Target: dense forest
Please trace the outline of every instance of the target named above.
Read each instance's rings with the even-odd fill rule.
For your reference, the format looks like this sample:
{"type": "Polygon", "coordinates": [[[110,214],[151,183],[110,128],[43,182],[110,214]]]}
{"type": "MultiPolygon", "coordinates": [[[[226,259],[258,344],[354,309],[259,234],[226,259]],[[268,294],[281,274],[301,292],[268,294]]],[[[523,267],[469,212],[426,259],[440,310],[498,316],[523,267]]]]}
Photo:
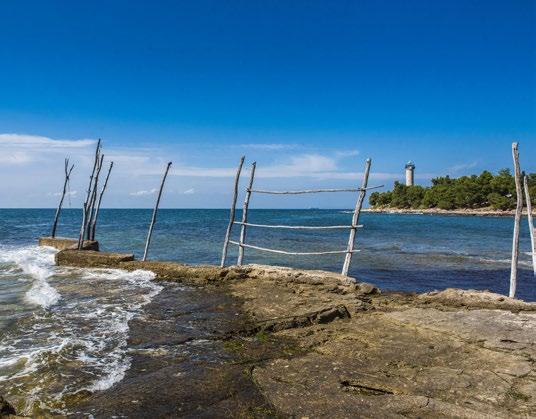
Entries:
{"type": "MultiPolygon", "coordinates": [[[[370,205],[374,208],[393,208],[414,209],[437,208],[446,210],[463,209],[492,208],[498,210],[505,210],[514,209],[516,205],[516,191],[514,178],[509,169],[502,169],[495,175],[488,171],[483,171],[480,175],[464,176],[457,178],[452,178],[448,176],[433,178],[431,187],[413,186],[406,186],[396,180],[392,191],[371,193],[369,201],[370,205]]],[[[529,187],[532,205],[536,205],[536,172],[528,175],[529,187]]]]}

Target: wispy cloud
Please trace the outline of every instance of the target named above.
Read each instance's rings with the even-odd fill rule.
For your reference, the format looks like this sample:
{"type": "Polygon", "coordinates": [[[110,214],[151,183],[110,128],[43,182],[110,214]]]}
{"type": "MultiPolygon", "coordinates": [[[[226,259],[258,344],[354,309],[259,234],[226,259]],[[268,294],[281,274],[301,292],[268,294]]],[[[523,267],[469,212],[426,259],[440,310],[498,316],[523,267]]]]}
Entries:
{"type": "Polygon", "coordinates": [[[25,164],[32,161],[32,157],[30,153],[28,153],[21,151],[10,151],[5,149],[0,152],[0,163],[8,165],[20,165],[25,164]]]}
{"type": "Polygon", "coordinates": [[[339,158],[343,158],[352,157],[358,156],[360,154],[359,150],[353,149],[355,150],[339,150],[335,152],[335,156],[339,158]]]}
{"type": "MultiPolygon", "coordinates": [[[[76,190],[74,191],[67,191],[65,194],[65,196],[69,197],[73,197],[77,196],[77,192],[76,190]]],[[[51,196],[58,197],[62,195],[62,192],[57,192],[51,193],[53,192],[49,193],[48,192],[48,196],[51,196]]]]}
{"type": "Polygon", "coordinates": [[[95,143],[97,140],[89,139],[81,139],[77,140],[63,139],[53,139],[48,137],[11,133],[7,133],[3,134],[0,134],[0,146],[4,147],[6,146],[28,147],[41,147],[43,146],[55,148],[81,148],[89,146],[95,143]]]}
{"type": "Polygon", "coordinates": [[[155,194],[158,190],[159,189],[154,188],[150,190],[141,190],[134,192],[129,193],[129,195],[134,196],[143,196],[155,194]]]}
{"type": "Polygon", "coordinates": [[[454,172],[458,172],[470,169],[475,167],[480,163],[477,161],[473,161],[471,162],[461,163],[450,167],[449,166],[448,171],[454,172]]]}
{"type": "Polygon", "coordinates": [[[190,189],[184,191],[183,194],[190,195],[188,194],[193,194],[195,193],[195,189],[194,188],[190,188],[190,189]]]}
{"type": "Polygon", "coordinates": [[[95,142],[95,140],[87,139],[74,140],[62,139],[57,140],[47,137],[22,134],[8,133],[0,134],[0,163],[7,165],[23,165],[38,161],[46,160],[51,153],[56,154],[61,154],[64,156],[74,154],[82,154],[87,150],[89,153],[90,148],[95,142]]]}
{"type": "Polygon", "coordinates": [[[250,144],[240,144],[239,147],[248,149],[264,151],[278,151],[294,149],[298,147],[296,144],[292,144],[270,143],[252,143],[250,144]]]}

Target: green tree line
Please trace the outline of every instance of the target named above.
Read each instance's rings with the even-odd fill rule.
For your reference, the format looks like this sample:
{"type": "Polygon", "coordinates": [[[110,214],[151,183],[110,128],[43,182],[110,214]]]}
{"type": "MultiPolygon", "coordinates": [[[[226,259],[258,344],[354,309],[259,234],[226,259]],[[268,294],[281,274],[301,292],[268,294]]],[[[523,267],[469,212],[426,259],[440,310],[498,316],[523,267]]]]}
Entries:
{"type": "MultiPolygon", "coordinates": [[[[463,209],[492,208],[498,210],[505,210],[514,209],[516,205],[516,191],[514,178],[509,169],[502,169],[495,175],[488,171],[483,171],[480,175],[464,176],[457,178],[451,178],[447,176],[432,179],[432,185],[428,187],[418,186],[407,186],[395,180],[393,191],[375,192],[370,195],[369,202],[373,208],[391,208],[414,209],[437,208],[446,210],[463,209]]],[[[536,172],[528,175],[529,190],[532,204],[536,206],[536,172]]]]}

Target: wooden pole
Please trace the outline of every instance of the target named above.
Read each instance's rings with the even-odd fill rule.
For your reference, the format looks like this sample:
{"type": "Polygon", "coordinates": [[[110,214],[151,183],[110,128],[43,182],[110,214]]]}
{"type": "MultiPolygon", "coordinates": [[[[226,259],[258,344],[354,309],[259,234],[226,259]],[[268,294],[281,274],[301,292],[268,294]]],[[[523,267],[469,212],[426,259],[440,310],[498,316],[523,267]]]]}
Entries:
{"type": "Polygon", "coordinates": [[[102,198],[106,189],[110,175],[111,172],[113,167],[113,161],[110,163],[106,178],[102,188],[98,199],[94,216],[92,220],[91,229],[91,233],[90,238],[91,240],[95,240],[95,234],[97,221],[100,208],[101,204],[102,198]]]}
{"type": "Polygon", "coordinates": [[[65,161],[65,169],[64,167],[65,175],[63,189],[60,201],[58,207],[56,211],[53,225],[51,235],[52,238],[54,238],[56,234],[57,226],[64,199],[66,192],[71,173],[74,167],[74,163],[69,169],[69,158],[66,158],[65,161]]]}
{"type": "Polygon", "coordinates": [[[242,265],[244,253],[244,247],[243,245],[245,241],[246,235],[247,219],[247,215],[249,206],[249,202],[253,185],[254,178],[256,166],[256,162],[253,162],[251,166],[250,176],[248,188],[247,187],[243,206],[242,218],[242,222],[240,234],[237,264],[238,266],[242,265]]]}
{"type": "Polygon", "coordinates": [[[158,208],[162,193],[165,181],[172,162],[168,162],[160,187],[157,199],[153,213],[148,233],[144,250],[143,261],[146,261],[149,247],[153,230],[157,215],[158,208]]]}
{"type": "Polygon", "coordinates": [[[231,234],[233,223],[234,225],[235,217],[236,204],[238,193],[238,188],[240,176],[242,168],[245,158],[245,156],[242,156],[234,179],[234,190],[231,208],[230,211],[230,218],[225,237],[224,242],[222,253],[222,257],[220,266],[224,268],[227,255],[228,246],[231,234]]]}
{"type": "Polygon", "coordinates": [[[98,139],[95,155],[93,168],[92,172],[90,176],[90,180],[87,192],[86,199],[84,202],[83,207],[82,220],[78,242],[78,247],[77,245],[78,250],[82,250],[86,226],[87,225],[88,207],[91,195],[93,182],[93,178],[96,170],[99,159],[100,149],[101,143],[101,139],[98,139]]]}
{"type": "Polygon", "coordinates": [[[94,216],[97,197],[98,184],[101,170],[102,169],[104,156],[105,155],[101,154],[97,168],[93,189],[91,196],[87,220],[86,231],[86,236],[87,240],[91,240],[91,229],[92,221],[94,216]]]}
{"type": "Polygon", "coordinates": [[[524,179],[524,189],[527,209],[527,213],[528,223],[530,234],[531,243],[532,259],[533,271],[535,277],[536,275],[536,236],[534,228],[532,213],[532,208],[531,199],[529,191],[528,180],[527,176],[525,174],[524,179]]]}
{"type": "Polygon", "coordinates": [[[516,192],[516,208],[514,222],[514,226],[512,248],[510,283],[509,295],[510,299],[515,297],[517,282],[517,271],[519,252],[519,238],[520,222],[522,214],[523,204],[523,200],[520,173],[519,160],[518,143],[514,142],[512,145],[512,153],[514,165],[514,169],[516,192]]]}
{"type": "Polygon", "coordinates": [[[343,265],[342,271],[342,275],[347,276],[351,262],[354,250],[356,231],[358,227],[359,218],[361,210],[366,194],[366,189],[367,187],[371,164],[371,160],[372,159],[368,158],[365,163],[365,169],[361,187],[355,207],[352,219],[352,223],[349,236],[348,242],[347,251],[343,265]]]}

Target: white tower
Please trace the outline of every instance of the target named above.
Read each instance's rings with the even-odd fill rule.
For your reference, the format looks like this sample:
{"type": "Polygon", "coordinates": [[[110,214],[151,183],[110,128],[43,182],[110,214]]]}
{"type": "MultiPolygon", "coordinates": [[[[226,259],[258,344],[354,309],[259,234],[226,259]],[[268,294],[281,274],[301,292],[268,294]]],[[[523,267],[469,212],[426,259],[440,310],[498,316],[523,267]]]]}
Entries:
{"type": "Polygon", "coordinates": [[[413,162],[409,161],[405,166],[405,168],[406,186],[413,186],[414,184],[414,172],[415,166],[413,162]]]}

